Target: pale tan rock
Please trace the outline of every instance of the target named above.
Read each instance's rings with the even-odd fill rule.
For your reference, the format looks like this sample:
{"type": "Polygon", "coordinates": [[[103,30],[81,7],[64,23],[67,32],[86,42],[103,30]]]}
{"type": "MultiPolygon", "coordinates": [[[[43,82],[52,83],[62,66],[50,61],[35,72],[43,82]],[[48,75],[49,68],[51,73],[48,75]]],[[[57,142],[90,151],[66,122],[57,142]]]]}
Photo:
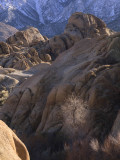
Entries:
{"type": "Polygon", "coordinates": [[[31,47],[29,50],[25,51],[23,53],[19,53],[20,52],[22,52],[21,49],[18,53],[17,53],[13,54],[11,54],[5,58],[6,57],[2,56],[0,61],[0,65],[5,67],[8,68],[12,68],[20,70],[27,70],[36,65],[41,63],[42,62],[36,50],[35,49],[31,49],[31,47]]]}
{"type": "Polygon", "coordinates": [[[0,154],[1,152],[0,156],[0,160],[30,160],[29,155],[29,154],[26,147],[25,146],[15,134],[12,130],[8,128],[8,127],[4,122],[0,121],[0,154]]]}
{"type": "Polygon", "coordinates": [[[44,38],[40,33],[37,28],[32,27],[28,29],[27,29],[24,31],[20,31],[16,32],[13,36],[10,37],[5,41],[9,44],[15,44],[19,46],[19,45],[28,46],[34,45],[39,42],[42,41],[44,42],[45,40],[44,38]]]}
{"type": "Polygon", "coordinates": [[[39,43],[34,47],[37,48],[39,54],[44,54],[44,53],[52,55],[52,59],[54,60],[59,54],[68,49],[72,47],[74,44],[82,39],[87,38],[102,37],[102,35],[105,36],[109,36],[116,32],[114,32],[110,30],[110,29],[106,27],[106,25],[103,21],[98,18],[94,16],[89,14],[85,14],[80,12],[75,12],[77,13],[72,14],[68,21],[68,23],[66,26],[64,33],[60,35],[55,36],[47,41],[43,44],[42,45],[39,43]]]}
{"type": "MultiPolygon", "coordinates": [[[[26,70],[34,66],[43,62],[51,62],[51,61],[56,59],[59,54],[67,50],[72,47],[75,43],[85,38],[101,37],[101,39],[104,39],[106,35],[107,36],[112,35],[114,32],[108,29],[103,21],[94,16],[89,14],[85,14],[77,12],[72,15],[69,20],[65,30],[63,34],[54,37],[50,39],[45,38],[41,35],[37,29],[32,27],[24,31],[20,31],[15,34],[9,38],[8,37],[7,43],[4,43],[3,46],[7,46],[9,50],[10,55],[7,57],[2,56],[1,60],[0,61],[0,65],[8,68],[8,67],[17,69],[22,70],[26,69],[26,70]]],[[[106,41],[102,41],[101,45],[98,45],[98,48],[96,48],[97,52],[97,54],[101,53],[101,48],[103,52],[104,51],[106,50],[107,46],[108,43],[106,41]]],[[[115,57],[115,61],[119,56],[119,52],[118,54],[117,50],[115,56],[112,49],[109,55],[109,62],[111,58],[111,57],[115,57]]],[[[109,40],[111,39],[110,37],[109,40]]],[[[2,49],[1,52],[2,54],[2,49]]]]}
{"type": "Polygon", "coordinates": [[[102,35],[102,34],[105,35],[111,35],[112,31],[106,27],[106,25],[103,21],[96,17],[90,14],[85,14],[78,12],[77,12],[73,14],[72,15],[68,21],[68,23],[64,32],[70,35],[71,37],[74,41],[77,41],[84,38],[88,37],[90,38],[102,35]]]}

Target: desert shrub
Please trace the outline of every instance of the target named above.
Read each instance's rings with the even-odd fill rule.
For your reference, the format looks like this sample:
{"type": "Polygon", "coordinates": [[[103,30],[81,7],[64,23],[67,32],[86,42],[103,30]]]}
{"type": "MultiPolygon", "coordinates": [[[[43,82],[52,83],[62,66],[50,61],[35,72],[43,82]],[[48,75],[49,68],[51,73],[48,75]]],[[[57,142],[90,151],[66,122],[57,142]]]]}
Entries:
{"type": "MultiPolygon", "coordinates": [[[[102,121],[106,122],[104,113],[93,111],[89,109],[89,107],[86,102],[85,102],[78,97],[74,95],[73,95],[69,97],[61,107],[61,111],[63,116],[63,127],[59,132],[50,134],[46,133],[47,134],[42,134],[38,136],[33,135],[28,138],[27,135],[23,140],[26,145],[28,149],[30,154],[31,160],[85,160],[116,160],[120,159],[120,139],[119,137],[116,139],[110,136],[108,138],[104,139],[103,143],[100,143],[99,139],[97,139],[94,135],[94,133],[91,137],[91,131],[96,130],[96,125],[98,128],[99,132],[100,130],[99,123],[98,123],[98,127],[96,122],[100,122],[101,125],[101,119],[102,117],[102,121]],[[98,121],[96,120],[96,116],[98,119],[98,121]],[[92,124],[95,124],[95,128],[94,125],[92,124]]],[[[101,129],[101,136],[104,129],[104,127],[102,131],[101,129]]]]}
{"type": "Polygon", "coordinates": [[[110,136],[105,140],[105,141],[103,145],[100,145],[98,141],[94,139],[84,140],[74,142],[73,146],[71,147],[68,146],[67,155],[67,156],[66,160],[120,160],[120,138],[118,138],[116,139],[110,136]]]}
{"type": "Polygon", "coordinates": [[[64,133],[68,135],[70,139],[73,139],[79,137],[84,137],[87,133],[89,129],[90,117],[90,111],[88,110],[88,106],[86,102],[84,102],[81,98],[74,95],[73,95],[69,97],[64,104],[64,106],[63,104],[61,108],[62,110],[64,126],[64,133]]]}
{"type": "Polygon", "coordinates": [[[79,137],[84,137],[85,133],[83,130],[85,129],[85,124],[87,124],[88,120],[88,115],[87,104],[78,97],[72,95],[65,101],[64,105],[61,106],[61,110],[63,115],[63,120],[64,126],[62,130],[56,133],[48,134],[42,134],[37,136],[33,134],[30,137],[24,136],[21,138],[26,145],[30,154],[31,160],[40,160],[38,159],[45,160],[64,160],[66,156],[66,153],[65,144],[72,144],[73,141],[79,137]]]}
{"type": "Polygon", "coordinates": [[[94,138],[98,140],[100,144],[104,143],[104,141],[108,136],[110,133],[118,112],[115,108],[113,104],[111,105],[109,104],[100,108],[93,106],[95,107],[90,106],[78,96],[74,95],[71,96],[67,98],[65,102],[62,106],[61,109],[62,109],[64,125],[64,133],[68,135],[70,138],[71,139],[84,138],[89,136],[94,138]]]}

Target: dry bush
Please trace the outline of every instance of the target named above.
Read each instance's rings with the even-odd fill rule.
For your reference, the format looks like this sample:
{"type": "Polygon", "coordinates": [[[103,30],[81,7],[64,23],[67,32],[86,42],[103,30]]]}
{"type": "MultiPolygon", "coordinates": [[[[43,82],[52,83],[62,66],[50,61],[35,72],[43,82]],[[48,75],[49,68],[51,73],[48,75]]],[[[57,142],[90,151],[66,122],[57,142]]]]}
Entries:
{"type": "Polygon", "coordinates": [[[61,107],[62,112],[63,116],[64,126],[63,130],[65,134],[66,134],[71,138],[69,139],[84,138],[89,136],[87,135],[96,139],[102,144],[106,138],[107,138],[110,133],[118,112],[114,107],[108,104],[107,106],[103,106],[102,108],[93,107],[88,105],[87,102],[83,101],[78,95],[78,97],[75,95],[73,95],[67,98],[65,102],[61,107]]]}
{"type": "Polygon", "coordinates": [[[66,152],[64,148],[65,144],[66,143],[71,144],[71,143],[74,139],[78,139],[78,137],[82,137],[83,138],[86,132],[85,129],[86,127],[87,129],[86,125],[89,121],[88,118],[89,112],[87,108],[87,104],[82,100],[80,98],[73,95],[66,99],[65,104],[61,106],[61,111],[62,109],[64,128],[58,133],[41,135],[37,136],[34,135],[29,137],[26,136],[22,137],[23,142],[25,143],[27,147],[30,154],[31,160],[40,160],[38,159],[45,160],[64,160],[65,158],[66,152]]]}
{"type": "Polygon", "coordinates": [[[73,96],[69,97],[61,107],[61,109],[63,117],[63,122],[64,126],[60,132],[53,134],[49,134],[36,136],[34,135],[30,137],[26,137],[24,138],[24,142],[26,145],[28,149],[30,154],[31,160],[65,160],[63,159],[70,160],[120,160],[120,139],[119,137],[116,139],[110,136],[105,140],[103,144],[99,143],[98,139],[93,139],[97,137],[89,135],[89,133],[94,129],[96,134],[96,126],[99,131],[101,131],[101,135],[103,134],[104,128],[101,130],[100,126],[104,126],[104,121],[106,124],[106,118],[105,120],[106,113],[103,113],[98,111],[93,113],[85,102],[78,97],[71,95],[73,96]],[[94,126],[93,129],[91,124],[95,124],[95,128],[94,126]],[[101,124],[101,120],[102,118],[102,122],[101,124]],[[98,120],[95,119],[97,118],[98,120]]]}
{"type": "Polygon", "coordinates": [[[90,111],[88,110],[88,106],[86,102],[84,102],[81,98],[77,97],[74,95],[71,96],[67,99],[66,100],[65,104],[61,106],[63,116],[64,126],[64,133],[68,135],[70,138],[74,139],[75,137],[77,138],[78,136],[83,137],[86,135],[89,129],[90,117],[90,111]]]}
{"type": "Polygon", "coordinates": [[[72,147],[68,147],[67,154],[67,156],[66,160],[120,160],[120,138],[118,138],[116,139],[110,136],[105,140],[105,141],[103,145],[101,146],[98,142],[98,141],[94,139],[92,140],[87,140],[79,141],[79,142],[77,141],[74,143],[72,147]]]}
{"type": "Polygon", "coordinates": [[[72,95],[72,96],[68,98],[63,106],[61,106],[62,114],[63,112],[64,129],[58,133],[41,135],[37,136],[33,135],[29,137],[25,136],[21,138],[26,145],[30,154],[31,160],[40,160],[38,159],[45,160],[64,160],[65,158],[66,152],[64,149],[65,142],[66,143],[71,143],[71,139],[73,142],[73,139],[82,135],[83,138],[83,128],[85,128],[85,125],[88,120],[88,115],[87,104],[84,102],[78,97],[72,95]],[[69,135],[69,139],[68,136],[65,135],[69,135]],[[79,132],[80,130],[80,134],[79,132]]]}

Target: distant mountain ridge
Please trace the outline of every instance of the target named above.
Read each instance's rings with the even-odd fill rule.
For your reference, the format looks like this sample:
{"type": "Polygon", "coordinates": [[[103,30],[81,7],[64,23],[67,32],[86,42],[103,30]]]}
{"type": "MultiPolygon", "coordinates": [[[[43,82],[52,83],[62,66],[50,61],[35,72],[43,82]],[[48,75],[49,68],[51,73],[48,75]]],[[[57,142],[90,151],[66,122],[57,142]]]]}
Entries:
{"type": "Polygon", "coordinates": [[[71,14],[77,11],[82,12],[89,13],[93,14],[102,19],[107,23],[109,27],[115,30],[120,30],[120,25],[119,21],[120,13],[120,9],[119,11],[120,5],[119,0],[110,0],[108,1],[104,0],[98,1],[100,0],[93,1],[95,0],[42,0],[4,0],[0,0],[0,21],[11,25],[19,29],[25,28],[27,26],[33,26],[38,28],[43,35],[47,35],[49,37],[54,36],[52,35],[60,34],[63,30],[67,22],[67,21],[71,14]]]}
{"type": "Polygon", "coordinates": [[[0,22],[0,41],[4,41],[12,35],[18,31],[17,29],[11,26],[0,22]]]}

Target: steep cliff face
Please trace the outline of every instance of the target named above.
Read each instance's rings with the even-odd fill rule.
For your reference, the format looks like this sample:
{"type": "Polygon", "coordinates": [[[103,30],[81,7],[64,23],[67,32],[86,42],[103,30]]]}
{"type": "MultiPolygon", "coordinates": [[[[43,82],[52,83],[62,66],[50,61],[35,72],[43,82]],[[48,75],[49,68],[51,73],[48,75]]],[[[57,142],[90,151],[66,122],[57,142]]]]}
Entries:
{"type": "Polygon", "coordinates": [[[8,0],[4,1],[0,0],[0,21],[10,24],[19,29],[32,25],[33,26],[39,28],[42,34],[50,36],[61,33],[63,30],[67,21],[71,14],[77,11],[79,11],[93,14],[102,19],[107,23],[109,27],[113,29],[118,30],[120,29],[120,25],[118,22],[120,14],[119,10],[120,6],[119,0],[108,0],[110,1],[103,0],[99,1],[99,0],[59,0],[58,1],[54,0],[23,0],[19,1],[13,0],[8,0]]]}

